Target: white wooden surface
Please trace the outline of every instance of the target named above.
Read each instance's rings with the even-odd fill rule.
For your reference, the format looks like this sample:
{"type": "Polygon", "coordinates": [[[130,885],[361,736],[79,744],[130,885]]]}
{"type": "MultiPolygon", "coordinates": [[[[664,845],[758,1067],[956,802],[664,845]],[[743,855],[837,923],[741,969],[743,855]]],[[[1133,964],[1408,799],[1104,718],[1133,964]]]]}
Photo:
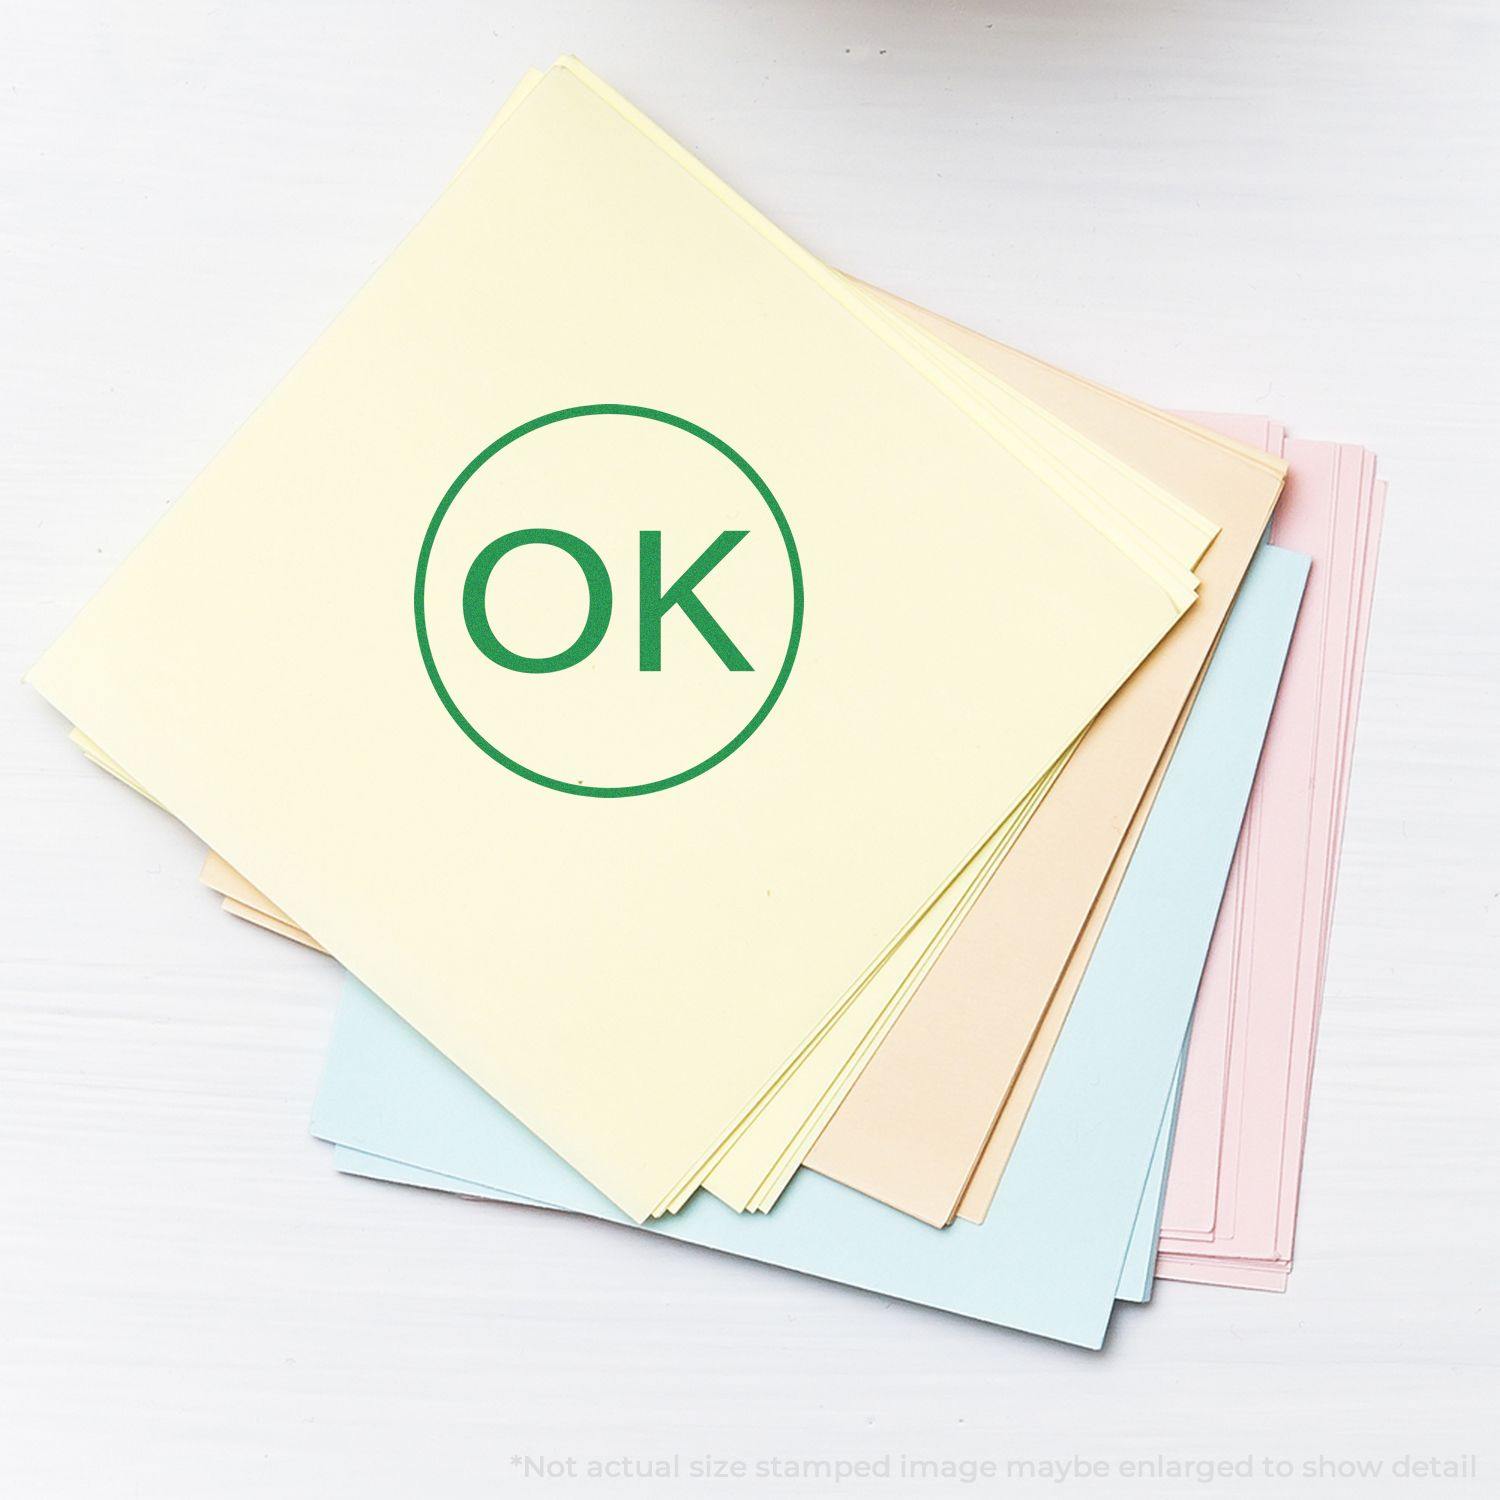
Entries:
{"type": "Polygon", "coordinates": [[[44,704],[16,686],[4,690],[0,1044],[0,1495],[152,1497],[564,1494],[1495,1493],[1495,1247],[1497,800],[1496,465],[1497,9],[1483,0],[774,4],[120,3],[8,0],[0,14],[2,667],[12,683],[427,205],[524,66],[576,50],[827,260],[1094,376],[1169,405],[1271,412],[1303,435],[1363,441],[1380,452],[1392,490],[1323,1033],[1297,1269],[1286,1297],[1163,1286],[1153,1307],[1123,1313],[1101,1358],[606,1227],[338,1178],[305,1128],[337,983],[331,965],[226,919],[194,881],[200,852],[183,832],[83,763],[44,704]],[[900,1455],[943,1461],[1267,1459],[1296,1466],[1294,1478],[899,1480],[900,1455]],[[756,1462],[891,1458],[893,1478],[690,1480],[699,1455],[756,1462]],[[1401,1455],[1478,1455],[1479,1482],[1397,1480],[1401,1455]],[[588,1479],[590,1457],[683,1461],[677,1480],[588,1479]],[[1386,1465],[1374,1482],[1301,1475],[1319,1459],[1386,1465]],[[528,1478],[512,1455],[576,1461],[578,1477],[528,1478]]]}

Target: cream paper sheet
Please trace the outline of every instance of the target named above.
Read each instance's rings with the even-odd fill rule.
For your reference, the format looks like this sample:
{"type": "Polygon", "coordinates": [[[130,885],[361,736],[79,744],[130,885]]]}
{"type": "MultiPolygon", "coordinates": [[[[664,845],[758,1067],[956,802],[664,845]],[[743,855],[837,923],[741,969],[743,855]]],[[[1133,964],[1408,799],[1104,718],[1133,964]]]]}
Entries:
{"type": "MultiPolygon", "coordinates": [[[[1044,484],[954,375],[923,363],[805,254],[704,183],[589,75],[568,64],[549,71],[407,240],[31,673],[31,680],[81,731],[634,1217],[679,1202],[801,1051],[1028,794],[1192,599],[1194,585],[1062,467],[1044,484]],[[651,797],[573,798],[505,772],[457,731],[432,690],[411,632],[412,565],[436,498],[498,437],[539,414],[621,398],[688,419],[750,459],[789,517],[810,602],[788,688],[758,733],[709,773],[651,797]]],[[[614,408],[570,429],[571,444],[523,446],[503,488],[538,525],[561,492],[613,559],[624,555],[623,522],[587,500],[621,468],[644,475],[664,535],[755,514],[754,503],[695,450],[688,461],[614,408]]],[[[656,715],[639,716],[639,682],[606,672],[589,712],[534,713],[538,683],[508,683],[500,720],[526,728],[528,753],[575,777],[609,723],[635,731],[621,755],[645,767],[670,759],[706,697],[730,702],[699,651],[685,670],[654,679],[656,715]]],[[[725,580],[712,600],[759,650],[787,636],[787,598],[725,580]]],[[[541,635],[565,617],[537,602],[541,635]]]]}

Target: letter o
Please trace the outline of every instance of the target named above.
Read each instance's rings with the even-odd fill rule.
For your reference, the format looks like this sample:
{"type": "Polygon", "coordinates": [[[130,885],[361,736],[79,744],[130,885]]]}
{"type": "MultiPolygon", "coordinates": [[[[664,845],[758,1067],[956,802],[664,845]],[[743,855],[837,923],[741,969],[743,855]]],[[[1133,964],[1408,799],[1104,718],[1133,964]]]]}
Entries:
{"type": "Polygon", "coordinates": [[[612,587],[606,566],[598,553],[578,536],[551,528],[528,528],[508,533],[485,546],[471,564],[462,587],[463,617],[473,644],[492,662],[514,671],[537,674],[563,670],[582,662],[597,648],[607,632],[613,608],[612,587]],[[549,545],[563,551],[578,564],[589,590],[588,614],[576,640],[567,648],[550,656],[534,657],[515,652],[501,643],[490,625],[486,604],[487,587],[494,569],[506,554],[526,545],[549,545]]]}

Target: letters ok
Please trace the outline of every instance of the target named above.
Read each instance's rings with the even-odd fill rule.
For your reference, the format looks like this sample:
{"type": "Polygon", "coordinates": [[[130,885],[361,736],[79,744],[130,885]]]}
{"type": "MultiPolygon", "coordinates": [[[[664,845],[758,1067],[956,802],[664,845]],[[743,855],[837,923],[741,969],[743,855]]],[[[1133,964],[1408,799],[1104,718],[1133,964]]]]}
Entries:
{"type": "MultiPolygon", "coordinates": [[[[555,528],[526,528],[505,534],[482,549],[470,566],[463,587],[463,614],[471,640],[488,659],[510,670],[528,673],[547,673],[565,670],[585,660],[599,645],[608,630],[613,610],[613,589],[606,566],[597,552],[578,536],[555,528]],[[589,611],[577,638],[565,649],[549,656],[529,656],[513,651],[498,639],[488,619],[486,591],[495,566],[510,552],[527,545],[548,545],[563,551],[577,563],[588,587],[589,611]]],[[[661,531],[644,530],[639,533],[639,670],[661,671],[661,621],[672,608],[680,609],[730,672],[746,672],[754,669],[694,591],[748,533],[742,530],[724,530],[666,590],[662,588],[661,531]]]]}

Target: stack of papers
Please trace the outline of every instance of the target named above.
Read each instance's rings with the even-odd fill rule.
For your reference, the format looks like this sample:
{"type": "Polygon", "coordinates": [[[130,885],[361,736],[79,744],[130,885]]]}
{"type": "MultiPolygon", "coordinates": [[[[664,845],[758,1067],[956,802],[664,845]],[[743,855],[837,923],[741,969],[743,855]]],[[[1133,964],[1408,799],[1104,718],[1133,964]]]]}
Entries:
{"type": "Polygon", "coordinates": [[[1091,384],[835,271],[790,240],[579,62],[527,75],[438,203],[29,674],[89,757],[199,833],[211,851],[203,873],[231,913],[333,955],[350,974],[313,1123],[344,1171],[592,1215],[1087,1346],[1101,1343],[1116,1299],[1148,1296],[1153,1274],[1261,1285],[1284,1280],[1383,489],[1363,451],[1289,442],[1271,422],[1174,416],[1091,384]]]}

